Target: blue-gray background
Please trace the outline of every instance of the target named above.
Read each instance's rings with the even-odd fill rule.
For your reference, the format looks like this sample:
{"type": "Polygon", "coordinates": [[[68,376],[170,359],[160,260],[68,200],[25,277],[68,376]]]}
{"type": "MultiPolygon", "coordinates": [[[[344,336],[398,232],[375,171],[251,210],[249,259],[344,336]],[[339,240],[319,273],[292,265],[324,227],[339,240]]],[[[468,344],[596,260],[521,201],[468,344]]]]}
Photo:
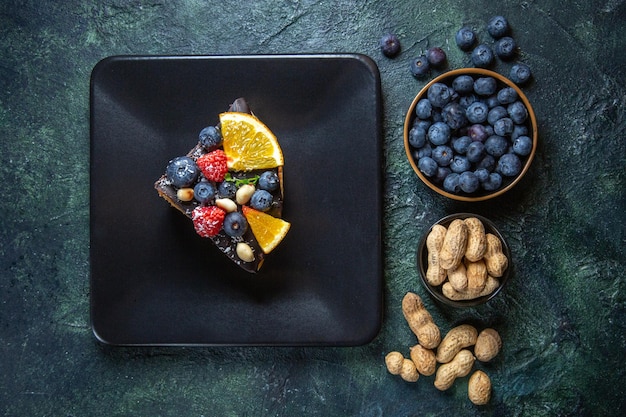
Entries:
{"type": "MultiPolygon", "coordinates": [[[[563,1],[295,1],[144,1],[64,1],[4,0],[0,5],[0,303],[0,411],[6,416],[265,416],[433,416],[456,415],[547,416],[623,415],[626,411],[624,354],[626,350],[625,240],[626,108],[626,4],[623,0],[563,1]],[[368,345],[351,348],[110,348],[96,342],[89,327],[89,76],[94,65],[105,56],[123,54],[241,54],[355,52],[370,55],[379,65],[383,87],[385,180],[384,187],[385,312],[381,333],[368,345]],[[444,200],[418,181],[404,155],[402,129],[405,112],[417,91],[426,83],[410,76],[407,61],[431,46],[442,46],[449,55],[449,69],[470,66],[468,57],[454,46],[453,35],[463,23],[476,28],[481,39],[488,39],[484,26],[493,14],[507,15],[522,51],[518,59],[531,65],[536,80],[525,89],[539,120],[540,144],[532,169],[518,187],[495,201],[471,205],[444,200]],[[502,295],[483,308],[454,312],[435,305],[418,284],[413,252],[425,228],[448,213],[468,210],[486,214],[499,225],[512,246],[515,277],[502,295]],[[388,374],[382,358],[391,350],[407,352],[414,339],[401,316],[400,301],[407,290],[420,293],[443,331],[467,319],[499,329],[505,342],[502,354],[485,368],[493,380],[494,399],[482,409],[468,402],[465,378],[444,394],[435,389],[429,376],[412,385],[388,374]],[[404,48],[394,60],[381,56],[377,40],[388,31],[398,34],[404,48]]],[[[508,66],[500,63],[494,69],[506,73],[508,66]]]]}

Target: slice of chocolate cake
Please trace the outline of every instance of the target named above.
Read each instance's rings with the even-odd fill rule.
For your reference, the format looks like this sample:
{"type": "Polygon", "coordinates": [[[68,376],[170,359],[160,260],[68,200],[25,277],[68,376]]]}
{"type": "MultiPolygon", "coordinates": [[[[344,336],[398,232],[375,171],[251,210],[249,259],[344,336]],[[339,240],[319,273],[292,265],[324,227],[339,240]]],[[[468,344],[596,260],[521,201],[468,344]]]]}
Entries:
{"type": "Polygon", "coordinates": [[[197,143],[186,155],[177,157],[168,162],[165,173],[153,184],[159,195],[191,220],[197,233],[212,240],[215,245],[234,262],[248,272],[257,272],[262,266],[265,256],[282,240],[289,229],[289,223],[281,219],[283,203],[283,164],[282,153],[275,137],[252,113],[244,98],[238,98],[230,107],[227,112],[220,115],[220,123],[201,129],[197,143]],[[248,218],[252,216],[255,230],[249,226],[248,218]]]}

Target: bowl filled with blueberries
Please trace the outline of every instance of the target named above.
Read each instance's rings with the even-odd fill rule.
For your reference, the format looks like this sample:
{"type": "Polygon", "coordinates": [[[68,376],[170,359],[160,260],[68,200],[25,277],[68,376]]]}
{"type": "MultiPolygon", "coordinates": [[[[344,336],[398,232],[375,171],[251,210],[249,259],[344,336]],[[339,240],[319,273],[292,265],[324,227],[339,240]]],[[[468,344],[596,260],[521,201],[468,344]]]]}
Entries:
{"type": "Polygon", "coordinates": [[[443,196],[462,201],[483,201],[501,195],[515,186],[529,169],[537,147],[537,124],[534,112],[527,97],[514,82],[496,72],[481,68],[464,68],[447,72],[431,80],[416,96],[408,109],[404,126],[404,145],[408,160],[419,178],[430,188],[443,196]]]}

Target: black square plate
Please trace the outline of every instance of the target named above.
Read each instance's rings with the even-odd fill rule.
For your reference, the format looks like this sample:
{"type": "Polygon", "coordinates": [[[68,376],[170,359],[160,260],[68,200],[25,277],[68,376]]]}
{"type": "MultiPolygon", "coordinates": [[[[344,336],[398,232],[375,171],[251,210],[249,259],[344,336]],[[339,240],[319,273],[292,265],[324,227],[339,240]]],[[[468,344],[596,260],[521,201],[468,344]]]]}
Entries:
{"type": "Polygon", "coordinates": [[[194,345],[353,346],[370,342],[379,331],[382,318],[382,184],[380,75],[374,61],[361,54],[333,55],[175,56],[122,56],[105,58],[95,66],[91,78],[91,151],[90,202],[91,320],[94,333],[101,342],[114,345],[194,345]],[[218,116],[237,97],[245,97],[256,115],[278,136],[285,158],[285,205],[283,217],[293,225],[285,240],[268,256],[259,274],[249,274],[237,267],[208,240],[195,235],[192,222],[159,197],[153,187],[171,158],[186,154],[196,143],[201,128],[218,123],[218,116]]]}

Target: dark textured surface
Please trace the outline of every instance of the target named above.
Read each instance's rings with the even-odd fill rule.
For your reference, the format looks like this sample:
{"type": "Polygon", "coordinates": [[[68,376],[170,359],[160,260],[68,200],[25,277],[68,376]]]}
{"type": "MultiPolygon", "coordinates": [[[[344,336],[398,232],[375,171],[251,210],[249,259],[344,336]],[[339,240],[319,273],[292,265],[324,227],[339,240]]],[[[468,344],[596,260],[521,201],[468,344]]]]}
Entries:
{"type": "MultiPolygon", "coordinates": [[[[626,162],[626,39],[621,31],[626,22],[626,3],[622,0],[554,1],[481,1],[363,1],[355,2],[297,1],[256,1],[245,7],[242,2],[158,1],[5,1],[0,4],[0,176],[2,185],[0,242],[0,411],[6,416],[159,415],[221,416],[266,415],[374,416],[447,415],[556,416],[621,415],[625,414],[626,282],[624,253],[626,162]],[[89,188],[89,78],[92,67],[105,56],[121,54],[201,54],[296,53],[301,52],[359,52],[375,58],[381,71],[385,117],[385,304],[382,331],[372,343],[354,348],[108,348],[95,341],[89,326],[89,188]],[[408,73],[408,60],[432,44],[445,46],[451,69],[468,65],[470,59],[453,45],[454,32],[463,22],[480,28],[479,36],[486,38],[484,23],[496,12],[508,16],[522,51],[520,59],[532,66],[536,80],[525,89],[539,119],[540,145],[533,165],[521,184],[498,200],[471,205],[444,200],[425,187],[411,171],[402,146],[402,121],[413,96],[426,81],[416,81],[408,73]],[[444,214],[470,210],[487,216],[499,225],[513,251],[514,273],[505,292],[487,306],[467,311],[449,310],[435,305],[418,283],[414,252],[423,230],[444,214]],[[490,405],[478,409],[467,400],[465,378],[444,394],[436,391],[429,376],[411,385],[386,373],[382,359],[390,349],[406,352],[414,341],[402,317],[399,300],[409,289],[421,294],[443,331],[464,320],[497,327],[505,341],[502,355],[485,368],[493,380],[494,395],[490,405]],[[399,34],[404,52],[392,61],[381,56],[376,42],[388,29],[399,34]]],[[[499,64],[494,69],[505,72],[508,65],[499,64]]]]}

